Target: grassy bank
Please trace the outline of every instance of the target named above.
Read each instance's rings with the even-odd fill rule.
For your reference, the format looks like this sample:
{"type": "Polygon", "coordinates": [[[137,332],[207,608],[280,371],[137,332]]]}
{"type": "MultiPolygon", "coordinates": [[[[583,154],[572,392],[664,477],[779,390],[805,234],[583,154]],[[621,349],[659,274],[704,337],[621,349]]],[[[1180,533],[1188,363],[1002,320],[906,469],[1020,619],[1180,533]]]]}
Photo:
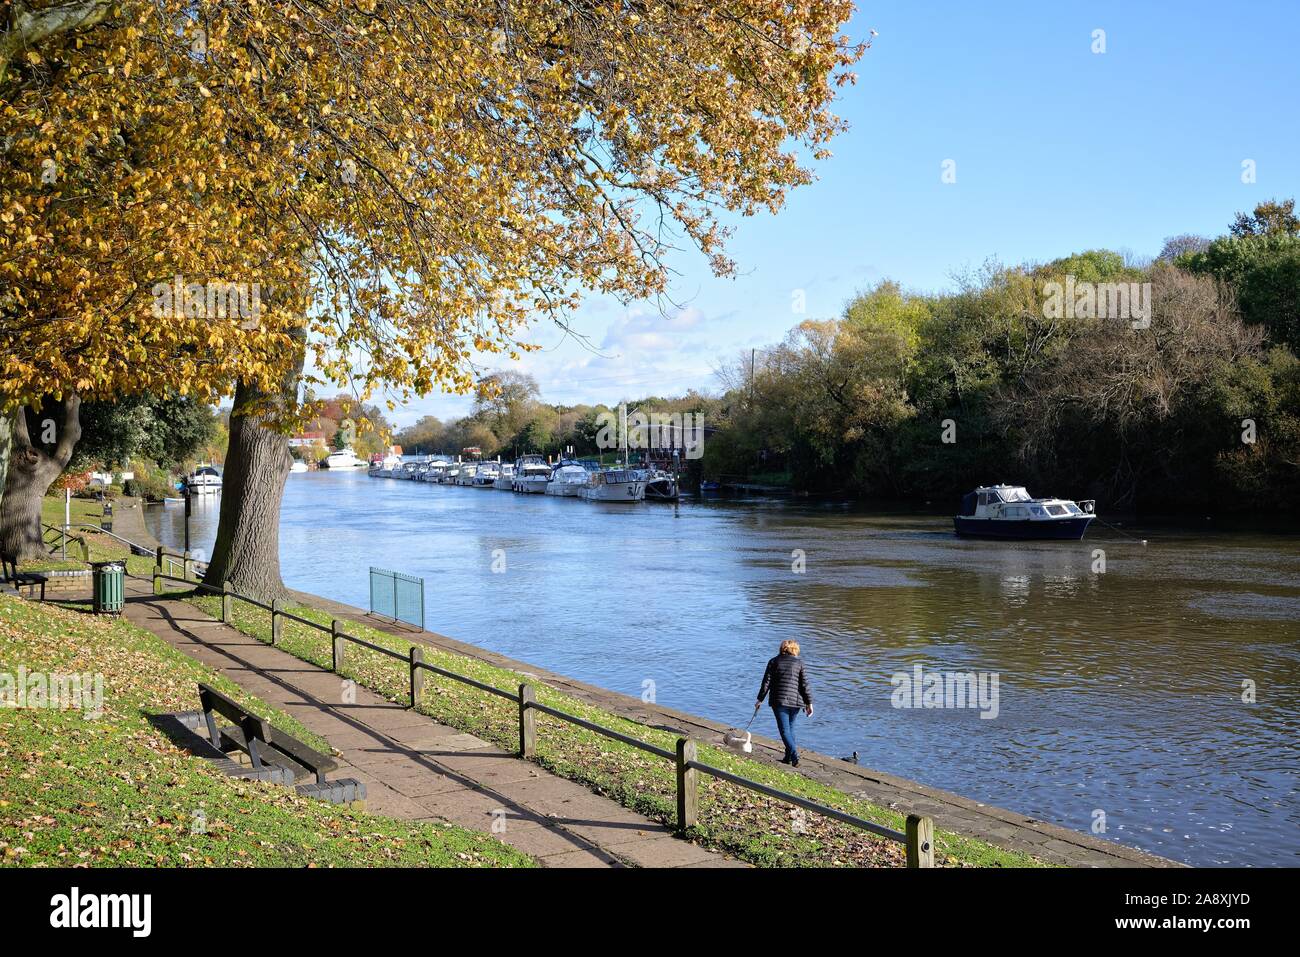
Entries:
{"type": "MultiPolygon", "coordinates": [[[[57,548],[58,538],[51,533],[47,533],[47,540],[55,544],[55,553],[39,560],[26,561],[21,564],[22,571],[46,571],[86,569],[88,561],[125,560],[128,572],[134,575],[147,576],[152,574],[153,561],[150,557],[132,555],[128,547],[110,536],[87,529],[72,529],[71,536],[85,542],[86,553],[84,559],[81,544],[74,540],[69,542],[66,560],[57,548]]],[[[98,525],[102,520],[102,502],[74,497],[71,501],[70,518],[73,525],[87,524],[98,525]]],[[[42,503],[42,523],[52,526],[63,526],[65,519],[65,503],[62,496],[46,496],[42,503]]],[[[125,508],[120,502],[115,502],[115,508],[125,508]]]]}
{"type": "MultiPolygon", "coordinates": [[[[691,838],[761,866],[904,866],[903,846],[702,774],[700,792],[700,824],[691,838]]],[[[675,771],[671,763],[549,716],[538,714],[538,762],[561,776],[580,782],[652,818],[671,824],[675,819],[675,771]]],[[[517,709],[511,702],[428,672],[419,709],[439,721],[509,748],[518,747],[517,709]]],[[[902,831],[905,816],[844,794],[798,774],[706,745],[700,748],[701,761],[902,831]]],[[[346,647],[344,674],[395,701],[406,701],[410,691],[404,664],[350,642],[346,647]]],[[[532,680],[540,702],[672,751],[677,736],[616,716],[532,680]]],[[[936,838],[936,862],[946,866],[1035,866],[1035,859],[942,830],[936,838]]],[[[523,676],[470,658],[425,646],[426,662],[514,693],[523,676]]],[[[330,636],[286,619],[279,648],[325,668],[331,667],[330,636]]],[[[233,625],[248,635],[270,641],[269,614],[236,601],[233,625]]],[[[349,623],[347,633],[406,655],[411,642],[361,624],[349,623]]],[[[188,600],[214,617],[220,616],[220,598],[191,595],[188,600]]],[[[311,608],[289,608],[294,614],[328,625],[331,616],[311,608]]]]}
{"type": "Polygon", "coordinates": [[[0,862],[12,866],[529,866],[532,860],[492,838],[454,827],[393,820],[298,797],[287,787],[231,779],[180,749],[148,722],[148,714],[197,709],[196,681],[211,683],[286,731],[322,749],[327,746],[290,717],[271,708],[152,635],[123,621],[91,617],[76,611],[0,596],[0,675],[16,677],[21,666],[30,674],[103,674],[103,715],[89,720],[78,710],[0,707],[0,862]]]}

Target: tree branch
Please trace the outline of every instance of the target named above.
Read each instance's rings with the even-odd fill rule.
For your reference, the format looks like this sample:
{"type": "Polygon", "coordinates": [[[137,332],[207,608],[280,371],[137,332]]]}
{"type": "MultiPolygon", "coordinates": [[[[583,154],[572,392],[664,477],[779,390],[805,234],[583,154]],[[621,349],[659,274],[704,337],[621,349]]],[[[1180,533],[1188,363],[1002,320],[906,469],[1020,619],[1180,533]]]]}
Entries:
{"type": "Polygon", "coordinates": [[[4,82],[10,62],[22,50],[34,47],[52,36],[94,26],[106,19],[111,9],[111,0],[68,0],[70,1],[35,10],[29,9],[25,3],[14,2],[8,27],[0,36],[0,82],[4,82]]]}

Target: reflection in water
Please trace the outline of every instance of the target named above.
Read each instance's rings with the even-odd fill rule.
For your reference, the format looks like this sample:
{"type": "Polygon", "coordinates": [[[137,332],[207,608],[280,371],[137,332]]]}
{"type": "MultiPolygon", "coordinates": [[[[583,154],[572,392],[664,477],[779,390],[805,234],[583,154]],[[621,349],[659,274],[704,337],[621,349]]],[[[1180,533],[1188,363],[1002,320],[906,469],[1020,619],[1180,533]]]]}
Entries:
{"type": "MultiPolygon", "coordinates": [[[[858,751],[867,765],[1085,831],[1104,810],[1108,837],[1193,863],[1296,864],[1300,851],[1296,746],[1300,712],[1300,541],[1278,536],[1151,531],[1149,547],[1096,527],[1082,543],[986,543],[955,539],[948,517],[873,514],[843,505],[705,503],[610,505],[322,472],[289,476],[280,541],[285,579],[290,586],[365,607],[371,564],[426,577],[427,622],[434,630],[636,697],[645,679],[654,680],[658,703],[731,723],[747,719],[765,662],[787,636],[801,641],[817,698],[816,716],[800,719],[801,743],[832,755],[858,751]],[[1000,676],[999,717],[982,721],[977,710],[894,709],[890,678],[919,664],[931,670],[995,672],[1000,676]],[[505,572],[492,573],[492,550],[505,550],[505,572]],[[1241,701],[1245,680],[1255,682],[1257,704],[1241,701]],[[1106,573],[1091,571],[1098,547],[1106,552],[1106,573]],[[794,572],[796,549],[806,554],[806,571],[794,572]]],[[[211,550],[218,512],[213,498],[195,504],[193,545],[211,550]]],[[[183,541],[183,507],[150,510],[159,537],[173,546],[183,541]]]]}

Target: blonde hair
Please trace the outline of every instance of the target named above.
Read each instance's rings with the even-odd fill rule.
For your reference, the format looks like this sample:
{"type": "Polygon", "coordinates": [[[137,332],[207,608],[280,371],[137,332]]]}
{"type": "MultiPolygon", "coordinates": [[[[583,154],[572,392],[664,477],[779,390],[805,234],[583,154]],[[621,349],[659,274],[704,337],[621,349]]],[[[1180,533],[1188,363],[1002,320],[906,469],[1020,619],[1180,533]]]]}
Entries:
{"type": "Polygon", "coordinates": [[[800,653],[800,646],[798,642],[791,639],[787,639],[782,642],[780,646],[780,653],[793,655],[797,657],[800,653]]]}

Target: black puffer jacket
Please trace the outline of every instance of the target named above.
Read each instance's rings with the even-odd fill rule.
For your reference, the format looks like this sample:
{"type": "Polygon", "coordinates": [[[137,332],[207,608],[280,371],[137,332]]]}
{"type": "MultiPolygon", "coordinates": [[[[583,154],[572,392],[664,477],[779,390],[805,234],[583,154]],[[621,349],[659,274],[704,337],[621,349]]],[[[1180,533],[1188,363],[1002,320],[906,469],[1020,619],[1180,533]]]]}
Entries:
{"type": "Polygon", "coordinates": [[[767,665],[757,697],[760,702],[771,692],[770,703],[772,707],[806,707],[812,705],[812,699],[802,661],[798,656],[782,653],[770,660],[767,665]]]}

